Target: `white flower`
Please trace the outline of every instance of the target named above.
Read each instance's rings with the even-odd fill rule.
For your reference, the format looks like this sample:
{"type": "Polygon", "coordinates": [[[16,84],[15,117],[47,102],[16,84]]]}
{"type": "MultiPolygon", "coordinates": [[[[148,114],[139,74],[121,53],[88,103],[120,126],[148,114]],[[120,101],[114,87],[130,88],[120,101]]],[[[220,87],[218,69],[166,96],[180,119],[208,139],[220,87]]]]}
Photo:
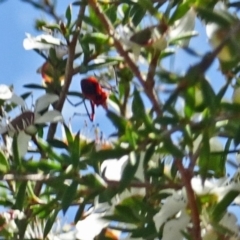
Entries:
{"type": "Polygon", "coordinates": [[[95,236],[96,236],[101,232],[103,228],[107,227],[109,225],[109,221],[102,219],[102,218],[105,214],[105,212],[100,213],[94,212],[93,212],[84,219],[77,222],[76,227],[76,238],[80,240],[93,240],[95,236]]]}
{"type": "MultiPolygon", "coordinates": [[[[187,202],[185,194],[183,191],[174,191],[172,195],[166,198],[163,205],[162,204],[161,210],[153,217],[156,227],[156,229],[159,230],[159,229],[168,219],[173,217],[180,212],[184,212],[187,205],[187,202]]],[[[180,229],[176,229],[178,233],[179,230],[180,229]]]]}
{"type": "Polygon", "coordinates": [[[0,84],[0,99],[5,100],[7,100],[11,98],[13,94],[9,87],[8,86],[4,84],[0,84]]]}
{"type": "Polygon", "coordinates": [[[221,225],[229,230],[236,235],[239,235],[240,228],[239,227],[237,224],[237,220],[236,216],[231,213],[227,212],[223,217],[219,223],[221,225]]]}
{"type": "Polygon", "coordinates": [[[41,50],[45,50],[47,51],[51,49],[49,48],[55,48],[56,54],[56,56],[60,59],[68,53],[68,49],[67,46],[62,43],[60,39],[56,38],[51,35],[47,34],[42,34],[36,37],[31,36],[30,34],[26,33],[27,39],[26,37],[23,41],[23,46],[25,49],[26,50],[31,50],[36,49],[41,50]]]}
{"type": "MultiPolygon", "coordinates": [[[[51,48],[55,48],[56,54],[56,56],[60,59],[66,55],[68,54],[68,49],[67,45],[63,43],[60,39],[56,38],[49,34],[42,34],[35,37],[32,36],[28,33],[26,33],[27,39],[26,37],[23,41],[23,46],[25,49],[26,50],[31,50],[35,49],[48,51],[51,48]]],[[[75,50],[75,54],[78,54],[82,52],[82,48],[79,42],[77,41],[76,47],[75,50]]]]}
{"type": "Polygon", "coordinates": [[[24,39],[23,43],[23,47],[27,50],[39,49],[40,50],[47,50],[53,47],[54,46],[59,46],[62,44],[60,39],[56,38],[51,35],[47,34],[42,34],[36,37],[31,36],[29,33],[26,33],[27,38],[24,39]]]}
{"type": "Polygon", "coordinates": [[[105,160],[101,165],[101,171],[106,179],[112,181],[119,181],[121,180],[123,171],[129,160],[129,156],[127,155],[125,155],[119,159],[113,159],[105,160]]]}
{"type": "MultiPolygon", "coordinates": [[[[166,49],[169,43],[182,37],[186,37],[186,36],[190,37],[196,35],[196,32],[193,31],[195,24],[195,19],[196,15],[193,9],[194,8],[190,8],[188,12],[180,19],[175,22],[174,25],[165,30],[162,34],[160,29],[159,31],[159,26],[154,26],[146,28],[135,33],[131,31],[129,27],[120,25],[116,30],[116,37],[120,39],[126,49],[132,49],[133,54],[136,61],[140,55],[141,47],[146,46],[150,46],[155,49],[162,50],[166,49]]],[[[178,46],[184,46],[188,45],[189,39],[185,39],[183,40],[178,40],[178,46]]]]}
{"type": "MultiPolygon", "coordinates": [[[[173,26],[169,29],[169,41],[173,41],[174,39],[182,37],[188,34],[192,35],[192,36],[196,35],[196,32],[193,31],[195,24],[196,13],[194,12],[193,8],[190,8],[188,12],[180,19],[175,22],[173,26]]],[[[179,43],[180,46],[187,46],[189,42],[189,39],[183,39],[185,40],[181,40],[179,43]]]]}
{"type": "MultiPolygon", "coordinates": [[[[36,100],[35,110],[33,111],[26,110],[9,122],[5,124],[0,125],[0,134],[4,134],[8,133],[11,138],[15,133],[18,133],[17,138],[18,148],[19,154],[22,158],[25,155],[29,147],[29,143],[32,137],[30,136],[36,133],[37,129],[35,125],[38,124],[44,124],[48,122],[62,122],[63,120],[62,114],[58,111],[52,110],[47,111],[41,115],[40,112],[43,110],[48,108],[50,104],[55,103],[58,99],[58,95],[46,93],[45,95],[41,97],[36,100]]],[[[9,142],[11,145],[11,140],[8,140],[5,150],[11,149],[11,146],[9,146],[9,142]]]]}
{"type": "MultiPolygon", "coordinates": [[[[238,223],[237,225],[237,220],[236,216],[231,213],[227,212],[223,217],[219,223],[219,225],[231,232],[229,233],[228,234],[227,239],[232,240],[239,240],[240,238],[239,230],[240,230],[238,223]]],[[[218,240],[219,238],[217,230],[212,226],[209,224],[204,228],[202,230],[202,239],[205,240],[218,240]]]]}
{"type": "Polygon", "coordinates": [[[3,225],[4,226],[0,226],[0,231],[2,227],[5,228],[9,233],[13,233],[18,232],[18,229],[16,224],[15,221],[17,219],[21,220],[22,219],[25,217],[24,213],[18,210],[10,210],[7,212],[5,212],[1,214],[1,219],[2,217],[5,222],[3,225]]]}
{"type": "MultiPolygon", "coordinates": [[[[226,27],[214,22],[211,22],[206,24],[206,33],[209,40],[213,48],[217,48],[228,35],[232,33],[228,32],[232,29],[236,28],[237,25],[239,21],[239,19],[233,15],[229,13],[225,4],[221,2],[219,2],[215,5],[214,10],[214,12],[224,17],[228,22],[229,26],[226,27]]],[[[236,30],[229,38],[225,45],[218,54],[218,58],[222,61],[227,62],[235,60],[239,55],[238,50],[238,48],[236,48],[236,44],[239,40],[239,30],[236,30]]]]}
{"type": "MultiPolygon", "coordinates": [[[[131,152],[130,155],[125,155],[123,156],[119,159],[109,159],[104,161],[101,165],[101,172],[103,176],[104,179],[111,181],[121,181],[123,174],[124,171],[128,163],[133,164],[134,164],[135,159],[133,154],[131,152]]],[[[134,195],[140,195],[145,196],[146,192],[146,190],[143,186],[143,188],[131,187],[132,188],[125,189],[122,193],[117,195],[117,201],[130,197],[134,195]]],[[[143,157],[138,164],[138,167],[136,172],[135,173],[134,177],[140,181],[144,181],[143,168],[143,157]]]]}
{"type": "Polygon", "coordinates": [[[222,178],[215,180],[217,179],[206,179],[203,184],[203,182],[200,176],[196,176],[191,179],[191,183],[192,187],[196,194],[201,195],[209,194],[211,193],[213,189],[220,187],[226,180],[226,178],[222,178]]]}
{"type": "MultiPolygon", "coordinates": [[[[232,191],[239,191],[240,187],[239,174],[239,169],[229,181],[227,178],[213,179],[206,179],[203,183],[201,178],[197,176],[197,177],[192,178],[191,182],[193,190],[194,190],[196,194],[201,195],[209,194],[210,195],[214,195],[218,198],[217,199],[218,202],[222,200],[226,194],[232,191]]],[[[235,198],[234,203],[240,205],[240,196],[239,196],[235,198]]]]}
{"type": "Polygon", "coordinates": [[[136,60],[137,60],[140,54],[141,48],[141,46],[140,46],[134,42],[130,40],[134,33],[126,26],[119,25],[116,30],[117,37],[118,37],[123,44],[123,46],[127,49],[131,49],[133,53],[133,59],[136,60]]]}
{"type": "Polygon", "coordinates": [[[182,233],[180,232],[185,230],[190,220],[190,216],[187,214],[185,210],[184,210],[180,212],[180,217],[178,217],[167,222],[166,223],[164,226],[163,231],[163,236],[162,240],[177,240],[184,239],[182,233]]]}

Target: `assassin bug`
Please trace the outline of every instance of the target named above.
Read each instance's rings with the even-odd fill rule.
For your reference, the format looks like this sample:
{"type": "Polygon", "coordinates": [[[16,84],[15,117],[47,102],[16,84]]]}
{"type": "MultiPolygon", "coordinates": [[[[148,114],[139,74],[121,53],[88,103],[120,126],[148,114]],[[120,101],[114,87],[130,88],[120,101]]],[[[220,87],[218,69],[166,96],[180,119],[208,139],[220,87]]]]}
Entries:
{"type": "Polygon", "coordinates": [[[82,79],[81,81],[81,85],[82,93],[86,99],[90,100],[91,108],[91,114],[89,114],[89,113],[86,106],[85,101],[84,102],[85,107],[90,120],[93,121],[95,112],[95,105],[97,106],[102,105],[106,110],[107,108],[107,103],[106,103],[108,95],[107,92],[104,91],[102,87],[99,83],[97,79],[94,77],[89,77],[85,79],[82,79]]]}
{"type": "MultiPolygon", "coordinates": [[[[81,87],[83,96],[90,101],[91,107],[91,114],[89,114],[89,112],[86,106],[86,104],[84,100],[83,102],[90,120],[91,121],[93,121],[95,112],[95,105],[97,106],[101,105],[104,109],[107,109],[107,102],[108,94],[104,89],[104,88],[109,90],[112,91],[117,91],[112,87],[102,86],[98,81],[96,77],[92,76],[81,80],[81,87]]],[[[115,71],[115,70],[113,67],[116,80],[116,84],[117,83],[117,79],[115,71]]]]}

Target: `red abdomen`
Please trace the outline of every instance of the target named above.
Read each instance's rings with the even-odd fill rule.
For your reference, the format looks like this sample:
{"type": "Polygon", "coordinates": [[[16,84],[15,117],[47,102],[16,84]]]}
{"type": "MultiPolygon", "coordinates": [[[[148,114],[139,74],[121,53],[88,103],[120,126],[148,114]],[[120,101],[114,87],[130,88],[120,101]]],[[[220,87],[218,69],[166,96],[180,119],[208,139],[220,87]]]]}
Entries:
{"type": "Polygon", "coordinates": [[[98,82],[96,78],[92,77],[88,77],[90,78],[82,79],[81,83],[81,87],[83,95],[88,99],[98,106],[98,105],[102,105],[104,106],[106,105],[107,93],[103,90],[101,86],[98,82]]]}

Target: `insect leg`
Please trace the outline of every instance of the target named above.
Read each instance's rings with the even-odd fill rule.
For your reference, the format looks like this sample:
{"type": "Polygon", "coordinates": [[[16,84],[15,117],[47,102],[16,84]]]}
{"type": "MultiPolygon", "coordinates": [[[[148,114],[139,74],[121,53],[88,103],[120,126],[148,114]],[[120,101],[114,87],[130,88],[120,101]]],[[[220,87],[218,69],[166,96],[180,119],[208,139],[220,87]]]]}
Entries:
{"type": "Polygon", "coordinates": [[[91,106],[91,110],[92,110],[91,114],[90,114],[86,105],[86,103],[84,99],[83,102],[88,116],[91,122],[92,120],[93,122],[95,111],[94,103],[91,101],[90,102],[91,106]]]}

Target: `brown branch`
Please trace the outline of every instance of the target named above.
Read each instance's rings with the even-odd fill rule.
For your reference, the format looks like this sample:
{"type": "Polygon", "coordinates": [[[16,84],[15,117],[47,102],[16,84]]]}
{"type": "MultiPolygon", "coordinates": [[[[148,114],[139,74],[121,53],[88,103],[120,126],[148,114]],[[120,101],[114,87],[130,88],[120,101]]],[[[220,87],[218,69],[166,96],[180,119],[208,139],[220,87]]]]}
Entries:
{"type": "MultiPolygon", "coordinates": [[[[22,182],[29,181],[40,182],[45,183],[60,180],[58,179],[67,180],[73,180],[73,179],[78,182],[83,184],[84,182],[81,177],[76,177],[74,178],[70,176],[66,176],[62,178],[58,176],[55,176],[48,174],[45,175],[40,173],[35,173],[37,174],[23,174],[25,175],[19,174],[8,174],[0,175],[0,180],[3,181],[24,181],[22,182]]],[[[152,186],[153,185],[148,182],[140,182],[134,181],[129,184],[129,187],[140,188],[148,188],[152,186]]],[[[182,187],[183,186],[175,183],[165,183],[160,185],[161,190],[162,189],[168,189],[170,188],[181,189],[182,187]]],[[[109,187],[118,187],[121,183],[121,181],[115,181],[104,179],[104,180],[109,187]]]]}
{"type": "Polygon", "coordinates": [[[153,54],[149,67],[147,77],[146,85],[149,85],[150,88],[153,88],[154,86],[154,78],[156,71],[157,64],[159,59],[160,53],[160,51],[155,51],[153,54]]]}
{"type": "Polygon", "coordinates": [[[161,115],[161,108],[155,95],[153,91],[153,88],[150,88],[147,83],[142,76],[139,70],[139,69],[133,61],[125,50],[124,50],[122,45],[115,35],[115,32],[113,27],[107,16],[105,16],[97,2],[98,1],[93,0],[89,0],[88,2],[89,4],[95,12],[95,13],[104,26],[109,36],[113,38],[114,40],[114,45],[119,54],[122,56],[129,67],[141,84],[145,90],[146,93],[151,102],[152,102],[154,110],[156,111],[157,115],[161,115]]]}
{"type": "Polygon", "coordinates": [[[193,232],[192,236],[194,240],[202,240],[201,235],[201,231],[200,222],[199,213],[196,201],[194,192],[191,185],[192,174],[189,170],[184,168],[181,159],[175,159],[175,163],[181,175],[184,186],[185,186],[188,200],[188,202],[191,212],[191,217],[193,225],[193,232]]]}
{"type": "MultiPolygon", "coordinates": [[[[67,95],[72,79],[74,73],[73,70],[73,64],[75,56],[75,50],[82,24],[82,20],[85,12],[86,6],[82,5],[79,11],[78,20],[76,24],[76,27],[75,32],[72,39],[69,44],[68,49],[68,58],[66,66],[65,74],[65,78],[64,85],[60,94],[59,99],[55,106],[55,109],[61,112],[67,95]]],[[[47,137],[47,139],[51,139],[53,138],[56,131],[57,124],[55,123],[50,125],[47,137]]]]}

